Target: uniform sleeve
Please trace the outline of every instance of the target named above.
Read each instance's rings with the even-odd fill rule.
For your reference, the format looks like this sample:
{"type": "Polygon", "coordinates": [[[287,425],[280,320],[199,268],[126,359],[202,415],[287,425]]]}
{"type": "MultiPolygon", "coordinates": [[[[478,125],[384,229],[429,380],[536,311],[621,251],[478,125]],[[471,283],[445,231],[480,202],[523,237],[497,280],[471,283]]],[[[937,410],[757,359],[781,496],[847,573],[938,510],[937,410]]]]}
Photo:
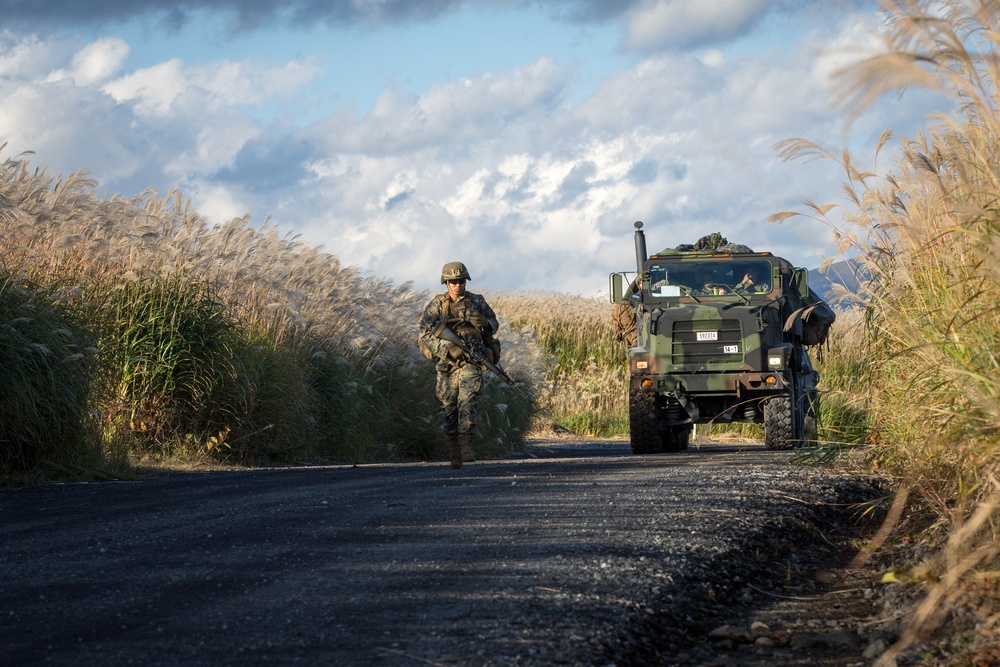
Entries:
{"type": "Polygon", "coordinates": [[[426,305],[419,320],[418,327],[420,336],[429,336],[440,322],[441,318],[439,300],[435,297],[426,305]]]}
{"type": "Polygon", "coordinates": [[[441,320],[441,309],[438,305],[437,297],[435,297],[424,307],[424,311],[420,315],[420,321],[416,324],[420,330],[420,335],[428,334],[433,331],[441,320]]]}
{"type": "Polygon", "coordinates": [[[443,348],[446,343],[433,335],[433,331],[441,321],[441,309],[439,299],[435,297],[425,306],[418,323],[418,335],[423,345],[427,348],[438,365],[447,363],[447,351],[443,348]]]}

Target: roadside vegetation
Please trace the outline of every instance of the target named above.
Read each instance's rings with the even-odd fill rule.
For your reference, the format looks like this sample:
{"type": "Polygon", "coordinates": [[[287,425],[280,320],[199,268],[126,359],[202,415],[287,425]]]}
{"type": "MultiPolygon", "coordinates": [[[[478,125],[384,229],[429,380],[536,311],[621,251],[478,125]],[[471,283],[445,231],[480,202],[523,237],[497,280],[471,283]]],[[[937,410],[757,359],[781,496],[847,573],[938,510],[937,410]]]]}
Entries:
{"type": "Polygon", "coordinates": [[[520,291],[488,294],[490,303],[516,327],[532,332],[545,358],[545,391],[539,396],[539,413],[535,423],[536,430],[542,431],[561,428],[580,435],[599,437],[628,436],[627,395],[628,368],[625,359],[625,344],[616,340],[610,316],[611,305],[607,298],[592,298],[540,291],[520,291]]]}
{"type": "MultiPolygon", "coordinates": [[[[440,444],[433,368],[415,348],[416,318],[431,295],[341,266],[336,257],[241,217],[211,228],[179,194],[97,198],[85,173],[54,177],[21,155],[0,162],[0,328],[0,367],[5,379],[0,385],[0,479],[17,484],[52,477],[93,478],[127,475],[143,464],[342,462],[436,458],[440,444]]],[[[488,377],[481,414],[480,448],[485,455],[520,448],[531,421],[544,373],[534,338],[501,324],[507,369],[523,382],[518,391],[488,377]]]]}
{"type": "Polygon", "coordinates": [[[897,532],[912,541],[931,543],[939,535],[938,549],[924,563],[896,578],[923,589],[925,595],[901,640],[879,662],[889,666],[898,652],[940,630],[953,633],[949,649],[924,655],[929,664],[995,664],[1000,654],[996,585],[1000,578],[1000,256],[1000,6],[996,0],[948,0],[941,2],[898,0],[885,3],[889,16],[886,51],[840,72],[844,98],[857,113],[879,95],[917,87],[932,89],[952,102],[953,112],[928,118],[928,128],[911,138],[898,139],[899,153],[888,160],[883,154],[894,138],[887,130],[872,164],[862,164],[848,152],[833,152],[807,140],[789,140],[780,146],[786,158],[823,158],[837,164],[844,175],[845,202],[808,204],[805,211],[776,214],[776,222],[804,214],[828,223],[838,238],[841,251],[860,263],[861,293],[843,295],[848,301],[863,304],[864,326],[857,346],[866,353],[857,369],[871,448],[866,451],[866,464],[897,480],[896,506],[890,515],[907,519],[907,530],[897,532]],[[963,606],[974,619],[948,617],[963,606]]]}

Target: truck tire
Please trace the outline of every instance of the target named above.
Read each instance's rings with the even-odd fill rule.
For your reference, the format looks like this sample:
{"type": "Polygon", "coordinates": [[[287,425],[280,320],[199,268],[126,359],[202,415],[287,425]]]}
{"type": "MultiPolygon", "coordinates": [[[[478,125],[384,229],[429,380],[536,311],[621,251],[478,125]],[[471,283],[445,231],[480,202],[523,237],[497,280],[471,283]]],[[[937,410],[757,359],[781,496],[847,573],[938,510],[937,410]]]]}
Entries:
{"type": "Polygon", "coordinates": [[[631,449],[634,454],[649,454],[658,453],[661,448],[661,439],[658,426],[656,397],[654,393],[640,391],[630,388],[629,401],[629,416],[631,449]]]}
{"type": "Polygon", "coordinates": [[[803,436],[804,424],[802,408],[793,409],[792,397],[788,395],[771,397],[764,402],[764,444],[768,450],[783,450],[790,449],[800,444],[803,436]]]}
{"type": "Polygon", "coordinates": [[[661,452],[675,452],[687,450],[689,445],[692,426],[678,426],[676,427],[668,427],[663,433],[661,440],[661,452]]]}

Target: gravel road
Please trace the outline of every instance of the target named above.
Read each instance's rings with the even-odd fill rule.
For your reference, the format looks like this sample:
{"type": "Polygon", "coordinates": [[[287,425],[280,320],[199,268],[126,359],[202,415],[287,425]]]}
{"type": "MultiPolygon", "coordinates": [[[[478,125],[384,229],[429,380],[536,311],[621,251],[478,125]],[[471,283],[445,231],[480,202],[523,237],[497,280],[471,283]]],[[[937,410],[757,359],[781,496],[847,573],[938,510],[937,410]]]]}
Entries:
{"type": "Polygon", "coordinates": [[[766,451],[761,445],[704,444],[677,455],[631,456],[626,441],[536,441],[525,458],[474,463],[455,471],[442,462],[173,473],[135,482],[60,485],[0,491],[0,654],[4,665],[540,665],[861,664],[865,643],[830,622],[826,636],[805,619],[786,619],[787,628],[751,621],[783,600],[820,599],[831,584],[816,575],[850,557],[835,547],[853,529],[851,504],[875,495],[862,480],[788,462],[790,454],[766,451]]]}

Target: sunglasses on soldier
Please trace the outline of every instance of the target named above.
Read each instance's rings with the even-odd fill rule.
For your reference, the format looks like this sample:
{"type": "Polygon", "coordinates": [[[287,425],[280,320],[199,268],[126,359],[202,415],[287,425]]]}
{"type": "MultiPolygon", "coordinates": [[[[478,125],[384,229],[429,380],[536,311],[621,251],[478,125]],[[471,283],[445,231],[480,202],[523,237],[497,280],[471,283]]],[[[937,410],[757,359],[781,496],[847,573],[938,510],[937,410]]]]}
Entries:
{"type": "Polygon", "coordinates": [[[449,284],[464,284],[467,282],[466,279],[454,279],[445,281],[449,284]]]}

